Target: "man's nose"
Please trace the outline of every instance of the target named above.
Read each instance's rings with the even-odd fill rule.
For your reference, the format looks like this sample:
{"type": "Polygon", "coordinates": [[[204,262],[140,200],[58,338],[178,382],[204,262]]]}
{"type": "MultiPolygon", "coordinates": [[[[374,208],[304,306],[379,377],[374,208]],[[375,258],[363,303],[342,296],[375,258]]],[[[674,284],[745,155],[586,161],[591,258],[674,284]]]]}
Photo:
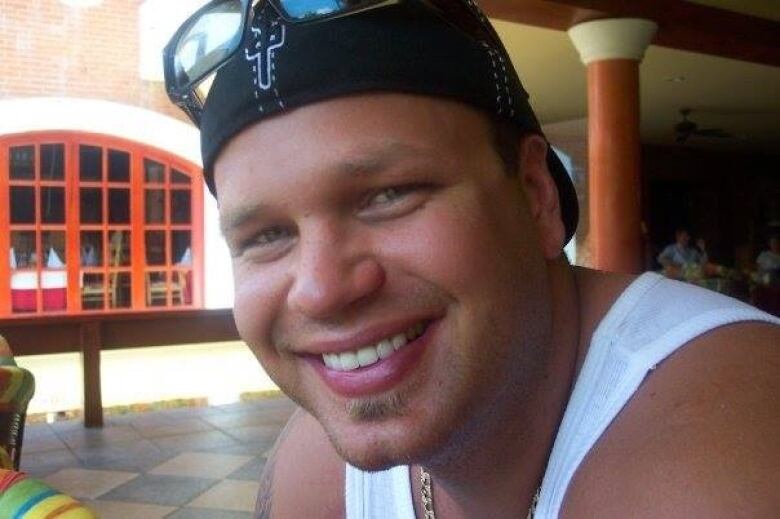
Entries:
{"type": "Polygon", "coordinates": [[[355,237],[351,239],[333,232],[324,231],[316,236],[306,237],[299,241],[299,255],[293,273],[293,282],[288,294],[288,307],[311,318],[324,319],[334,317],[350,307],[355,303],[368,297],[375,293],[383,286],[385,279],[385,272],[375,255],[360,243],[360,239],[355,237]]]}

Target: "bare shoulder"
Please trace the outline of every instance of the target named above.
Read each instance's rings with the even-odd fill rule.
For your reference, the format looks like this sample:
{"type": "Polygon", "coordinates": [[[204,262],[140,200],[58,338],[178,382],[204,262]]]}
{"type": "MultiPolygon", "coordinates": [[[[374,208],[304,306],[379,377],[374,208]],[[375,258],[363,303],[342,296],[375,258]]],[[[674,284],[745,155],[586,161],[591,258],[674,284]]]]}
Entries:
{"type": "Polygon", "coordinates": [[[333,448],[320,424],[309,414],[300,408],[295,411],[282,432],[268,459],[261,479],[255,516],[264,519],[269,518],[280,519],[306,517],[317,517],[326,519],[344,517],[344,481],[345,465],[333,448]]]}
{"type": "Polygon", "coordinates": [[[751,322],[721,327],[699,337],[667,359],[650,375],[589,454],[572,481],[564,505],[564,517],[686,517],[780,517],[780,493],[776,492],[780,474],[780,326],[751,322]]]}

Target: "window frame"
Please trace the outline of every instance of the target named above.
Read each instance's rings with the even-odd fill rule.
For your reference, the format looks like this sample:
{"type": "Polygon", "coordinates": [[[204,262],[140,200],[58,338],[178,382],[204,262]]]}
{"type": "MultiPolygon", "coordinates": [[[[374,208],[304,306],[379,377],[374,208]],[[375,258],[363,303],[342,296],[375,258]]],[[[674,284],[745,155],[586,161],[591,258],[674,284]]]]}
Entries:
{"type": "Polygon", "coordinates": [[[204,206],[202,173],[199,166],[169,152],[144,144],[108,135],[76,131],[39,131],[0,136],[0,257],[0,318],[43,316],[55,314],[98,314],[106,312],[149,312],[188,310],[203,307],[204,281],[204,206]],[[43,310],[42,272],[46,270],[41,252],[35,268],[37,279],[35,312],[16,312],[12,311],[10,253],[12,231],[31,230],[36,233],[36,248],[42,248],[41,233],[51,230],[65,232],[65,268],[67,281],[65,310],[43,310]],[[145,236],[146,232],[144,197],[145,188],[144,158],[166,165],[166,224],[154,226],[165,231],[167,245],[165,265],[152,267],[146,264],[145,236]],[[189,271],[189,303],[174,305],[169,285],[165,306],[146,306],[146,274],[149,270],[165,271],[168,281],[176,270],[189,271]],[[36,217],[34,224],[11,224],[10,187],[16,185],[35,185],[36,201],[36,217]],[[65,221],[61,224],[43,224],[39,189],[51,185],[64,188],[65,221]],[[10,148],[35,145],[35,177],[31,180],[10,180],[10,148]],[[41,146],[47,144],[64,144],[64,178],[60,180],[42,180],[41,175],[41,146]],[[80,188],[99,186],[103,197],[102,220],[99,224],[80,224],[80,188]],[[82,310],[81,275],[88,272],[103,273],[104,291],[103,308],[82,310]],[[114,229],[130,231],[130,265],[125,267],[111,266],[105,252],[109,246],[106,242],[114,229]],[[113,271],[130,273],[130,305],[126,308],[108,308],[108,274],[113,271]],[[81,232],[102,231],[103,241],[102,265],[95,267],[82,266],[80,255],[81,232]],[[108,190],[112,187],[129,190],[130,220],[128,224],[115,224],[108,221],[108,190]],[[82,145],[101,147],[102,177],[100,181],[80,181],[80,149],[82,145]],[[172,224],[168,206],[172,190],[171,185],[190,192],[190,224],[172,224]],[[171,247],[173,232],[179,230],[189,231],[192,263],[184,269],[176,268],[171,247]],[[130,177],[127,182],[112,182],[108,176],[108,163],[111,150],[129,153],[130,177]],[[190,177],[189,184],[171,184],[173,169],[190,177]]]}

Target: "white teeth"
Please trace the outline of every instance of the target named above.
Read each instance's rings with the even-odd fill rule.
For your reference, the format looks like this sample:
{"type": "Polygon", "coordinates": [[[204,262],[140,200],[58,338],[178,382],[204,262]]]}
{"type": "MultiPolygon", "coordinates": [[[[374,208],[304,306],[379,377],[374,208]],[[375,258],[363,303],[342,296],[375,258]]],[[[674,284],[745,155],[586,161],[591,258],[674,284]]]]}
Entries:
{"type": "Polygon", "coordinates": [[[405,333],[401,333],[381,341],[374,345],[370,345],[351,352],[333,353],[326,353],[322,355],[324,364],[330,369],[338,371],[350,371],[362,367],[373,365],[381,359],[385,359],[391,356],[397,350],[398,350],[421,335],[425,330],[425,325],[421,322],[409,328],[405,333]]]}
{"type": "Polygon", "coordinates": [[[389,357],[395,350],[392,344],[389,340],[382,340],[377,346],[377,352],[380,359],[384,359],[389,357]]]}
{"type": "Polygon", "coordinates": [[[326,366],[332,369],[339,370],[341,369],[341,365],[338,354],[323,354],[323,358],[326,366]]]}
{"type": "Polygon", "coordinates": [[[399,334],[395,336],[394,336],[391,341],[394,349],[397,350],[408,343],[407,338],[405,334],[399,334]]]}
{"type": "Polygon", "coordinates": [[[378,355],[377,348],[369,346],[360,349],[357,354],[358,362],[361,367],[365,367],[373,364],[377,362],[379,358],[378,355]]]}
{"type": "Polygon", "coordinates": [[[338,354],[338,355],[341,366],[340,367],[342,371],[348,371],[353,370],[359,367],[359,363],[358,358],[356,353],[352,352],[346,352],[338,354]]]}

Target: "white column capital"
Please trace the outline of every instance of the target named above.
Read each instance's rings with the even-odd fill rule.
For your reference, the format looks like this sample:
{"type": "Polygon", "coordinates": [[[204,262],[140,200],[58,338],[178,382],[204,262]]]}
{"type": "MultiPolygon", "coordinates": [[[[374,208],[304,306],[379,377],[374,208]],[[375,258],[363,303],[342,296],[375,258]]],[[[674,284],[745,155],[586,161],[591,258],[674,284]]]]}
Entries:
{"type": "Polygon", "coordinates": [[[568,30],[568,34],[579,53],[583,63],[587,65],[591,62],[614,59],[632,59],[638,61],[642,60],[646,49],[655,35],[657,28],[657,24],[650,20],[634,18],[618,18],[614,19],[604,19],[589,21],[573,26],[568,30]]]}

